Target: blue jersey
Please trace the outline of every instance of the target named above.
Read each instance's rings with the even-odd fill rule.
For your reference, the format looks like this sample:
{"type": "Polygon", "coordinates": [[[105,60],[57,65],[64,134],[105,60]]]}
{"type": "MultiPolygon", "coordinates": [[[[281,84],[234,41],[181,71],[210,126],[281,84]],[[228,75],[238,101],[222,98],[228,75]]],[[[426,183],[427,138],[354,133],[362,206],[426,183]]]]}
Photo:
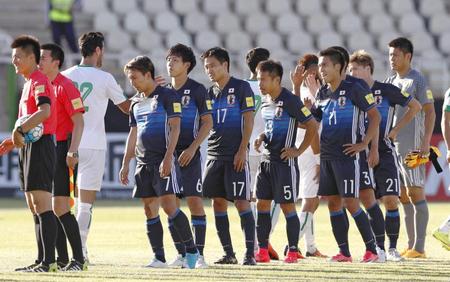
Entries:
{"type": "Polygon", "coordinates": [[[412,96],[405,92],[403,92],[397,87],[391,84],[383,83],[377,81],[376,80],[371,89],[374,96],[375,101],[377,108],[380,113],[381,117],[380,127],[379,142],[379,152],[391,152],[393,147],[391,140],[387,137],[389,133],[392,128],[395,111],[395,106],[398,105],[404,107],[412,100],[412,96]]]}
{"type": "MultiPolygon", "coordinates": [[[[261,113],[264,120],[265,127],[264,131],[265,135],[265,149],[263,153],[263,157],[271,161],[283,162],[280,156],[281,154],[281,150],[286,147],[290,148],[295,146],[298,122],[304,123],[312,118],[311,112],[304,106],[299,97],[294,95],[283,87],[280,95],[273,101],[263,103],[261,113]]],[[[296,162],[296,158],[288,160],[290,164],[296,162]]]]}
{"type": "Polygon", "coordinates": [[[167,88],[157,86],[153,92],[147,97],[141,93],[132,98],[132,103],[130,111],[130,127],[137,126],[136,157],[138,164],[158,164],[163,160],[168,143],[168,118],[175,117],[181,117],[181,99],[174,90],[167,88]]]}
{"type": "Polygon", "coordinates": [[[362,87],[368,91],[370,91],[370,87],[365,80],[361,79],[351,75],[347,74],[345,78],[346,81],[353,83],[359,83],[362,87]]]}
{"type": "Polygon", "coordinates": [[[234,156],[238,150],[242,139],[243,121],[242,113],[249,111],[254,111],[254,95],[248,82],[231,77],[222,90],[215,86],[210,87],[208,92],[213,104],[213,128],[208,140],[208,158],[219,160],[233,160],[234,156]]]}
{"type": "MultiPolygon", "coordinates": [[[[200,117],[206,114],[212,114],[212,104],[205,87],[201,84],[189,78],[182,87],[176,91],[181,100],[182,111],[182,115],[180,133],[176,149],[179,154],[190,146],[197,136],[200,126],[200,117]]],[[[171,83],[167,87],[172,88],[171,83]]]]}
{"type": "Polygon", "coordinates": [[[361,140],[361,135],[366,129],[358,122],[361,110],[365,112],[375,106],[373,95],[359,83],[352,83],[346,80],[341,82],[338,88],[332,93],[328,86],[320,88],[316,98],[316,103],[313,113],[322,123],[322,129],[320,141],[321,153],[321,159],[328,160],[347,159],[351,158],[343,153],[344,148],[343,144],[355,144],[361,140]]]}

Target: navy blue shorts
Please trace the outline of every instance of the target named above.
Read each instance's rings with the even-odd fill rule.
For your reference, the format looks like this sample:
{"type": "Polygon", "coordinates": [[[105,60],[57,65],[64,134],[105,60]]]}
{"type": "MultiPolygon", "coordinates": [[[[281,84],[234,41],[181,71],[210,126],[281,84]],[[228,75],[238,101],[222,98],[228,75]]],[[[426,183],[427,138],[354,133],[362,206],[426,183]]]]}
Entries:
{"type": "Polygon", "coordinates": [[[203,196],[202,189],[202,180],[201,157],[199,152],[192,158],[191,162],[187,166],[183,167],[180,166],[181,178],[182,188],[181,186],[180,192],[177,196],[181,198],[194,196],[201,197],[203,196]]]}
{"type": "Polygon", "coordinates": [[[274,200],[275,203],[295,203],[298,197],[299,169],[296,161],[291,167],[286,163],[264,161],[260,163],[256,177],[256,195],[257,199],[270,200],[274,200]]]}
{"type": "Polygon", "coordinates": [[[234,171],[233,161],[215,160],[207,160],[205,174],[203,180],[203,196],[210,198],[224,198],[230,201],[239,200],[246,200],[250,201],[252,193],[250,182],[250,170],[247,162],[243,171],[239,172],[234,171]]]}
{"type": "Polygon", "coordinates": [[[178,162],[174,160],[174,162],[170,176],[163,178],[160,177],[159,168],[160,164],[153,164],[149,165],[137,164],[135,172],[135,183],[133,193],[133,198],[138,198],[159,197],[165,195],[172,194],[176,194],[180,193],[180,176],[178,162]]]}
{"type": "Polygon", "coordinates": [[[373,169],[368,167],[367,156],[368,152],[364,151],[363,150],[360,154],[360,190],[369,189],[374,189],[373,181],[374,177],[373,173],[373,169]]]}
{"type": "Polygon", "coordinates": [[[374,169],[374,175],[376,186],[376,197],[380,198],[387,195],[400,196],[400,173],[399,175],[400,168],[398,164],[398,160],[395,152],[384,152],[380,154],[380,161],[378,165],[374,169]]]}
{"type": "Polygon", "coordinates": [[[359,198],[360,174],[359,159],[327,160],[321,159],[320,164],[320,177],[318,195],[325,196],[339,195],[344,198],[359,198]]]}

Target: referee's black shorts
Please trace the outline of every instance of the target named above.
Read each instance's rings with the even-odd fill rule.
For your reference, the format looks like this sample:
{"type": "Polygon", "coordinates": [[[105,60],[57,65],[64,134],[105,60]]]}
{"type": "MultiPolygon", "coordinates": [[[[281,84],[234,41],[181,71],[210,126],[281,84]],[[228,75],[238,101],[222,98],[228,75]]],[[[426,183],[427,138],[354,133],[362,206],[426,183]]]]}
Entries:
{"type": "MultiPolygon", "coordinates": [[[[63,196],[70,197],[70,180],[69,169],[66,163],[66,158],[69,147],[69,141],[58,141],[56,148],[56,167],[55,172],[53,192],[53,196],[63,196]]],[[[74,179],[76,176],[76,167],[74,173],[74,179]]]]}
{"type": "Polygon", "coordinates": [[[55,169],[56,153],[54,135],[43,135],[39,140],[33,143],[27,143],[24,147],[19,150],[19,167],[20,187],[22,191],[28,192],[38,190],[46,191],[51,193],[52,191],[55,169]]]}

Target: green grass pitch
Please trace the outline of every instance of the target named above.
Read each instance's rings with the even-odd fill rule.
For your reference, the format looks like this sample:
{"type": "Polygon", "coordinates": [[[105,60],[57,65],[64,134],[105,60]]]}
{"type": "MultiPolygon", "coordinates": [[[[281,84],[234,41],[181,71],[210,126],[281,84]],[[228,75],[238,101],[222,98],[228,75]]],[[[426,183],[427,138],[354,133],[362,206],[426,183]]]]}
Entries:
{"type": "MultiPolygon", "coordinates": [[[[212,280],[223,281],[261,281],[265,280],[282,281],[337,281],[450,281],[450,252],[443,249],[438,241],[431,237],[431,233],[450,213],[449,203],[430,203],[430,218],[426,243],[427,259],[411,260],[401,263],[371,264],[352,263],[340,264],[332,264],[323,259],[305,259],[294,265],[287,265],[277,261],[267,264],[260,264],[256,267],[228,266],[216,266],[211,263],[223,254],[216,234],[213,215],[210,203],[205,200],[208,225],[205,252],[206,261],[211,265],[208,269],[189,270],[185,269],[147,269],[142,267],[151,259],[152,255],[146,235],[144,212],[138,201],[98,201],[94,207],[93,220],[88,242],[91,264],[87,272],[77,273],[62,273],[42,274],[14,273],[13,268],[29,264],[35,259],[36,251],[32,218],[23,200],[9,199],[0,199],[0,281],[110,281],[119,280],[128,281],[161,280],[208,281],[212,280]]],[[[327,255],[333,255],[338,251],[332,233],[326,205],[321,205],[315,218],[316,241],[320,250],[327,255]]],[[[229,212],[232,238],[237,256],[241,262],[244,252],[244,242],[236,209],[230,207],[229,212]]],[[[364,253],[363,242],[352,220],[349,235],[351,251],[354,261],[359,261],[364,253]]],[[[285,220],[281,218],[271,241],[274,247],[281,254],[287,239],[285,233],[285,220]]],[[[166,225],[166,216],[161,212],[164,229],[164,240],[167,260],[171,260],[176,254],[166,225]]],[[[406,236],[402,222],[399,244],[399,250],[406,245],[406,236]]],[[[304,241],[298,245],[304,250],[304,241]]],[[[187,208],[183,208],[189,216],[187,208]]]]}

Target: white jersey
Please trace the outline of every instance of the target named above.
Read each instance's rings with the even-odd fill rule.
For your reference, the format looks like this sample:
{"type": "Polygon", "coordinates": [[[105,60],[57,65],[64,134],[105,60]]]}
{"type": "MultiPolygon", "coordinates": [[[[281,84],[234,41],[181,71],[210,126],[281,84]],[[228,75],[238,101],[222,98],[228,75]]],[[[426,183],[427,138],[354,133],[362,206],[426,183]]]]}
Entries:
{"type": "Polygon", "coordinates": [[[84,130],[79,148],[86,149],[106,150],[106,137],[104,119],[108,104],[110,98],[115,105],[125,102],[127,100],[122,89],[111,74],[94,67],[88,66],[78,65],[70,68],[62,72],[62,74],[72,80],[80,91],[81,96],[85,107],[84,120],[84,130]]]}
{"type": "Polygon", "coordinates": [[[249,155],[252,156],[261,156],[261,153],[258,153],[253,147],[253,143],[264,130],[265,126],[264,121],[261,114],[261,106],[263,102],[267,100],[267,95],[262,95],[262,94],[259,89],[258,82],[257,80],[246,80],[249,84],[254,94],[255,100],[255,109],[254,124],[252,134],[250,140],[250,148],[249,155]]]}
{"type": "MultiPolygon", "coordinates": [[[[315,102],[315,98],[310,92],[308,88],[303,86],[303,83],[300,88],[300,98],[302,102],[303,102],[305,98],[307,98],[311,100],[312,104],[316,103],[315,102]]],[[[297,133],[295,146],[298,148],[304,139],[306,130],[301,128],[298,128],[297,133]]],[[[298,159],[299,164],[301,164],[303,159],[309,157],[307,158],[312,158],[314,154],[310,146],[304,152],[298,159]]]]}

